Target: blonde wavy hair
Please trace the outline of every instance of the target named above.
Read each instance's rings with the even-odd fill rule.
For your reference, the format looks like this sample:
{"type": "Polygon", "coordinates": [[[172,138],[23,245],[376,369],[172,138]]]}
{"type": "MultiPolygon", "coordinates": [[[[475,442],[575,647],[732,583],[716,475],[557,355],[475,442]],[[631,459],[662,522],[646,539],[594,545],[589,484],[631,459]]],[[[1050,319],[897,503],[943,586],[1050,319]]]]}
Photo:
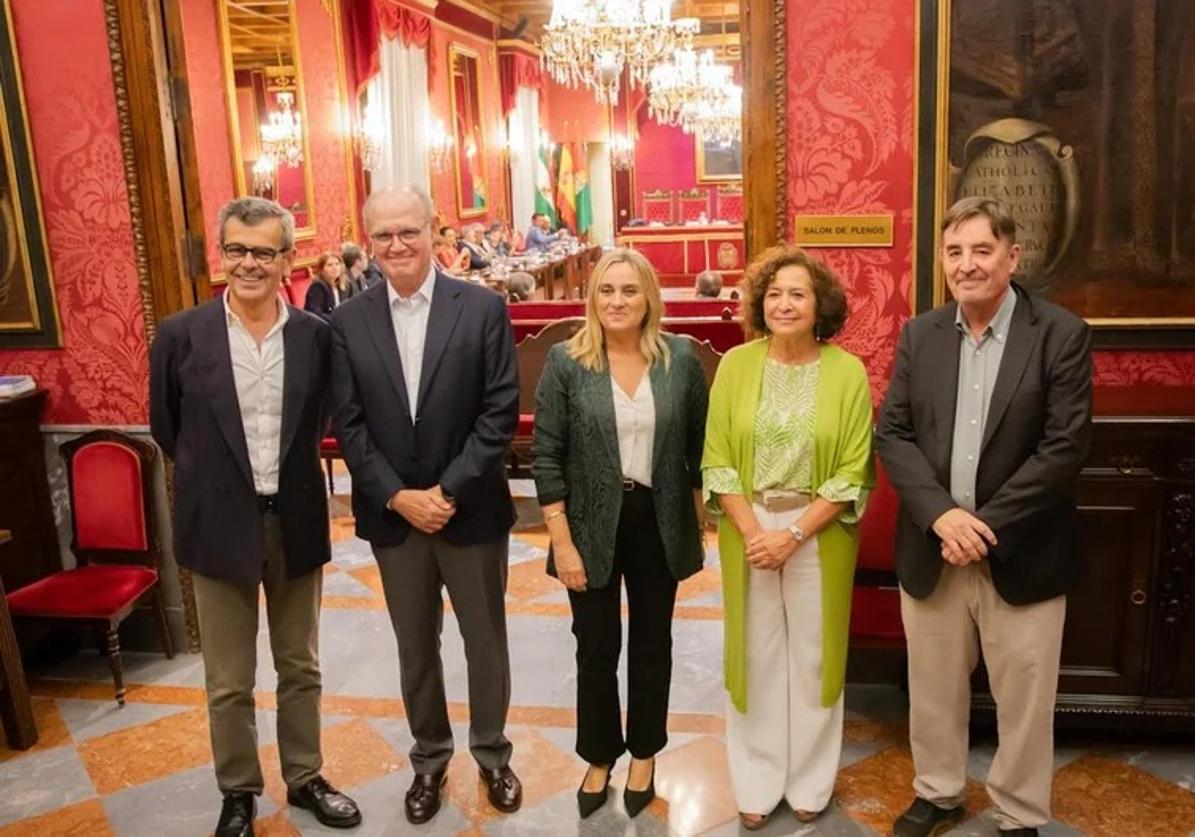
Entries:
{"type": "Polygon", "coordinates": [[[641,325],[640,348],[650,366],[661,360],[667,370],[670,358],[668,349],[662,334],[661,322],[663,313],[663,306],[659,283],[654,269],[643,255],[633,250],[620,248],[610,251],[601,258],[590,275],[585,310],[585,323],[568,342],[568,352],[581,366],[591,371],[601,371],[607,368],[604,333],[597,311],[599,289],[605,275],[614,265],[628,264],[636,275],[647,303],[647,310],[641,325]]]}

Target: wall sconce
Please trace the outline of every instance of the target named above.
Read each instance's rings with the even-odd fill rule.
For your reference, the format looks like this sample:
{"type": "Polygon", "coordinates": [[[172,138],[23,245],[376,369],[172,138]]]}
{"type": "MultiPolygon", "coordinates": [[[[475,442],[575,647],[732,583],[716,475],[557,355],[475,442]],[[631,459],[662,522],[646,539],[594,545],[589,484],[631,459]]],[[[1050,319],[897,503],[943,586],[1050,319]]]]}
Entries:
{"type": "Polygon", "coordinates": [[[632,167],[634,160],[634,143],[626,136],[621,134],[611,135],[609,144],[611,161],[615,169],[619,171],[627,171],[632,167]]]}
{"type": "Polygon", "coordinates": [[[438,173],[442,173],[448,170],[451,164],[454,141],[453,137],[445,128],[443,120],[437,119],[433,127],[429,127],[428,134],[428,150],[433,169],[438,173]]]}
{"type": "Polygon", "coordinates": [[[257,159],[252,167],[253,194],[262,196],[273,190],[276,168],[275,159],[268,153],[262,153],[257,159]]]}
{"type": "Polygon", "coordinates": [[[361,117],[361,122],[356,136],[357,148],[363,170],[372,171],[377,169],[381,161],[383,132],[382,118],[374,103],[370,102],[365,108],[361,117]]]}

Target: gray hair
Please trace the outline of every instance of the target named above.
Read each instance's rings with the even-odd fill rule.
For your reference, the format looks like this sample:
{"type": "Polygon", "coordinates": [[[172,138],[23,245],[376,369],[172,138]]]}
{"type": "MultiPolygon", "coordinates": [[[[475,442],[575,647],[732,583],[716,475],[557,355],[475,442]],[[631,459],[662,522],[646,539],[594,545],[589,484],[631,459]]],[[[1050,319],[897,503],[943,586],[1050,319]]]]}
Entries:
{"type": "Polygon", "coordinates": [[[536,287],[535,279],[531,274],[524,272],[512,272],[507,278],[507,293],[510,301],[527,301],[534,292],[536,287]]]}
{"type": "Polygon", "coordinates": [[[275,201],[259,197],[249,196],[234,199],[223,206],[218,213],[217,223],[218,239],[221,246],[225,245],[225,228],[228,220],[233,218],[248,226],[255,226],[271,218],[279,220],[283,229],[282,251],[287,252],[294,248],[294,217],[290,211],[275,201]]]}
{"type": "Polygon", "coordinates": [[[413,186],[389,188],[371,192],[364,202],[362,209],[362,216],[367,219],[377,203],[386,198],[394,197],[404,194],[410,194],[418,199],[424,211],[428,221],[432,221],[436,215],[433,201],[426,191],[419,186],[413,186]]]}
{"type": "Polygon", "coordinates": [[[716,298],[720,296],[723,286],[723,279],[719,272],[711,270],[705,270],[697,275],[695,284],[697,296],[716,298]]]}

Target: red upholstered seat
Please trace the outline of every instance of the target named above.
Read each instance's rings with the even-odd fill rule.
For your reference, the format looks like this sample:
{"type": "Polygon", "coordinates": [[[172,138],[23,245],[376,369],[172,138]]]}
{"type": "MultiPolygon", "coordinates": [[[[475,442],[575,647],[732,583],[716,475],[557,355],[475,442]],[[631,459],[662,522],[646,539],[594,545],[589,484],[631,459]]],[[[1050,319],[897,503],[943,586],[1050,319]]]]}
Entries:
{"type": "Polygon", "coordinates": [[[516,438],[529,438],[533,435],[534,423],[534,414],[529,414],[521,413],[518,418],[518,422],[516,432],[516,438]]]}
{"type": "Polygon", "coordinates": [[[680,209],[680,218],[682,222],[699,220],[703,214],[708,221],[710,214],[710,191],[706,189],[699,189],[695,189],[681,192],[678,197],[680,209]]]}
{"type": "Polygon", "coordinates": [[[341,457],[341,453],[337,439],[333,436],[328,436],[321,439],[320,446],[320,456],[326,458],[337,458],[341,457]]]}
{"type": "Polygon", "coordinates": [[[82,448],[74,455],[71,502],[75,520],[76,548],[145,551],[148,547],[142,492],[143,477],[140,457],[134,449],[115,441],[100,441],[82,448]]]}
{"type": "Polygon", "coordinates": [[[857,586],[853,589],[850,622],[850,636],[853,644],[860,645],[874,644],[878,645],[903,644],[904,636],[900,610],[900,595],[898,589],[862,586],[857,586]]]}
{"type": "Polygon", "coordinates": [[[642,209],[642,217],[649,222],[671,223],[674,216],[674,196],[672,190],[654,190],[641,193],[642,209]]]}
{"type": "Polygon", "coordinates": [[[9,607],[13,616],[78,619],[110,619],[130,606],[158,580],[157,571],[147,566],[115,564],[107,565],[95,564],[59,572],[9,593],[7,597],[9,607]]]}
{"type": "Polygon", "coordinates": [[[864,515],[860,523],[860,543],[857,566],[863,569],[876,570],[893,570],[895,566],[893,552],[899,499],[887,477],[882,465],[877,457],[877,479],[875,488],[869,495],[864,515]]]}

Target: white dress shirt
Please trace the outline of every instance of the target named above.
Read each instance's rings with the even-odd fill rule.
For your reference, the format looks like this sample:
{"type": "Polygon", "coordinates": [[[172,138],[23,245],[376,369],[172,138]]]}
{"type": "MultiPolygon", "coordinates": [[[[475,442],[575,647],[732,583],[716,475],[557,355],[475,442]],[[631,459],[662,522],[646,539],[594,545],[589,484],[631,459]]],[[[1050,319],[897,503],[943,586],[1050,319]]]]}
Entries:
{"type": "Polygon", "coordinates": [[[225,309],[232,369],[245,438],[256,492],[267,496],[278,493],[285,362],[283,328],[289,317],[288,307],[278,298],[279,316],[259,346],[253,336],[229,307],[227,292],[223,297],[225,309]]]}
{"type": "Polygon", "coordinates": [[[417,400],[421,377],[428,321],[436,278],[434,266],[430,266],[425,282],[409,297],[403,297],[395,291],[393,285],[387,282],[387,292],[394,331],[404,375],[412,419],[417,415],[417,400]]]}
{"type": "Polygon", "coordinates": [[[633,396],[628,396],[611,375],[620,461],[623,476],[649,488],[652,484],[652,463],[655,417],[654,400],[649,373],[645,371],[633,396]]]}

